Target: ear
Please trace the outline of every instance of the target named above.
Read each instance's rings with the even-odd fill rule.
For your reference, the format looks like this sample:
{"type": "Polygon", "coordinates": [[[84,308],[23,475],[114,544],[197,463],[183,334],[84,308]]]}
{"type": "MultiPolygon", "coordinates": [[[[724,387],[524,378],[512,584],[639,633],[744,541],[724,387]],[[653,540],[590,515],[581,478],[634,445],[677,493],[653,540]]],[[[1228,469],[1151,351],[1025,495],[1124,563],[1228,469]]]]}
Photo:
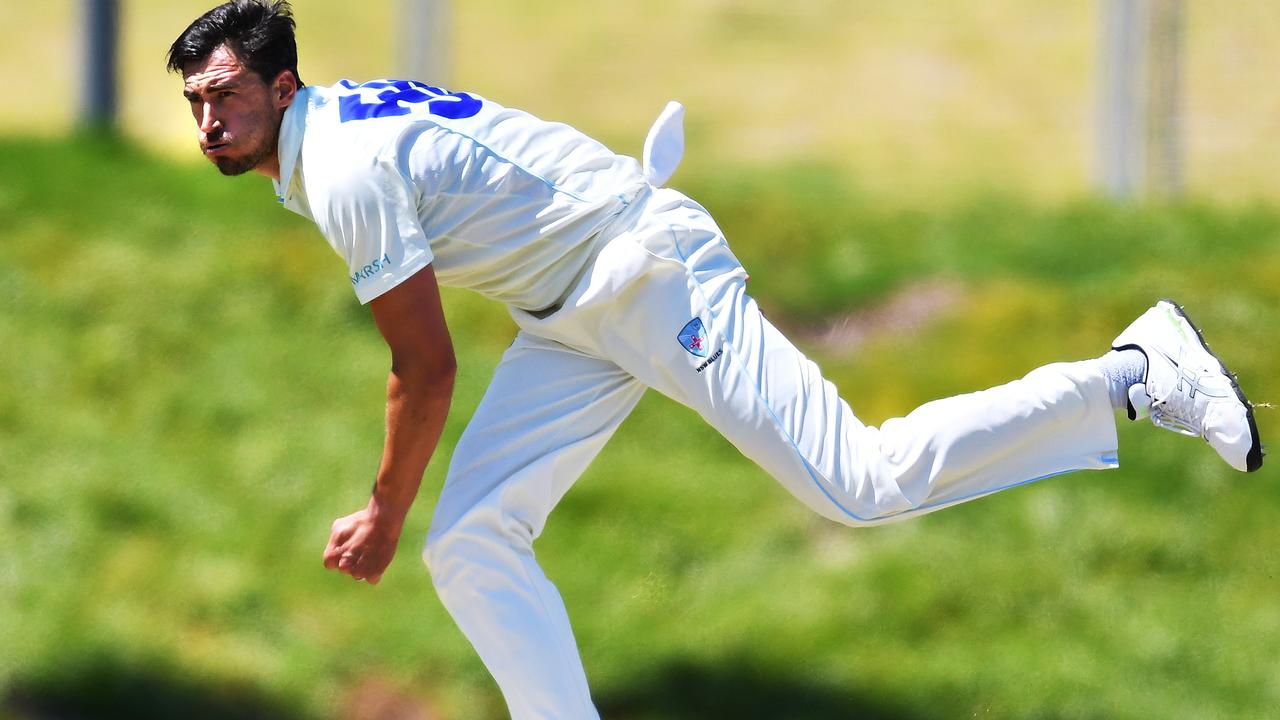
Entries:
{"type": "Polygon", "coordinates": [[[271,84],[271,99],[278,110],[283,110],[291,104],[297,92],[297,79],[291,71],[283,69],[275,78],[271,84]]]}

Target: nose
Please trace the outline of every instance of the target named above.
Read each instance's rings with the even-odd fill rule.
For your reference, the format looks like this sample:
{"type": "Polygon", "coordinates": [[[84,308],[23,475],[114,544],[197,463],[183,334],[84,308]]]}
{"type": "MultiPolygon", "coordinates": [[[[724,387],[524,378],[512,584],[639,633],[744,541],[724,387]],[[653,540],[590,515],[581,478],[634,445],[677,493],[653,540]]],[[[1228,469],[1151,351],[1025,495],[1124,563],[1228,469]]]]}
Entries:
{"type": "Polygon", "coordinates": [[[214,116],[212,103],[203,103],[200,113],[199,122],[199,130],[204,136],[214,135],[221,130],[221,121],[214,116]]]}

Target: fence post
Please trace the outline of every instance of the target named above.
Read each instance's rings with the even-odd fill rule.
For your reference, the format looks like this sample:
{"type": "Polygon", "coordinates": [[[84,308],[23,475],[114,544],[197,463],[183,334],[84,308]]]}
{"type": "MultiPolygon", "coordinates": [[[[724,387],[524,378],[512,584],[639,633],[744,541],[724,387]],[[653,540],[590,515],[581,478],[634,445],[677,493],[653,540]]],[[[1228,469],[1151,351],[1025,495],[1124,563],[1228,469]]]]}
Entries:
{"type": "Polygon", "coordinates": [[[1114,198],[1131,198],[1140,192],[1144,182],[1145,158],[1145,123],[1144,112],[1146,84],[1142,82],[1146,40],[1145,3],[1141,0],[1104,0],[1099,69],[1099,115],[1098,164],[1102,189],[1114,198]]]}
{"type": "Polygon", "coordinates": [[[420,80],[443,86],[449,84],[449,10],[447,0],[399,0],[399,72],[407,79],[420,80]]]}
{"type": "Polygon", "coordinates": [[[1183,0],[1151,0],[1153,4],[1151,14],[1149,92],[1150,120],[1148,124],[1149,144],[1147,171],[1149,189],[1155,194],[1166,197],[1178,196],[1183,189],[1182,162],[1181,70],[1183,0]]]}
{"type": "Polygon", "coordinates": [[[118,81],[117,58],[119,11],[117,0],[82,0],[83,33],[82,84],[80,116],[84,126],[102,130],[114,131],[116,125],[118,81]]]}

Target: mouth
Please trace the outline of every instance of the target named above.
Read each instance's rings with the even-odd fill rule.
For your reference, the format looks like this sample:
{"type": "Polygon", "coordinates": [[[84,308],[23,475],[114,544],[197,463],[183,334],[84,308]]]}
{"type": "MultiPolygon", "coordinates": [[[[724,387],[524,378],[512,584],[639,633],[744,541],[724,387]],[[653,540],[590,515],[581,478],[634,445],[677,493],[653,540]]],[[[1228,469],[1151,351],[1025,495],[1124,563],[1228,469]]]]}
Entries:
{"type": "Polygon", "coordinates": [[[224,154],[224,151],[229,150],[230,143],[226,141],[220,141],[222,142],[213,143],[206,145],[201,149],[206,156],[212,156],[224,154]]]}

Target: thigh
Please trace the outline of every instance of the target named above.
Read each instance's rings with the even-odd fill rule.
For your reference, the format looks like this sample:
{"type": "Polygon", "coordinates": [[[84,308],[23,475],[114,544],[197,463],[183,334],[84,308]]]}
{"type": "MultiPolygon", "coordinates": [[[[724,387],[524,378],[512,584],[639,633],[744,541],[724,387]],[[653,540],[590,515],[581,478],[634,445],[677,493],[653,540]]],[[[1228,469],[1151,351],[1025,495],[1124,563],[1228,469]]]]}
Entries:
{"type": "MultiPolygon", "coordinates": [[[[850,489],[838,487],[842,479],[865,476],[860,465],[879,461],[875,453],[856,454],[852,449],[874,432],[864,427],[816,366],[765,318],[746,290],[746,274],[716,224],[702,208],[675,191],[656,191],[637,226],[605,245],[591,271],[559,312],[544,318],[512,312],[520,327],[608,359],[647,385],[695,410],[743,453],[773,476],[800,500],[823,515],[842,521],[857,512],[844,509],[836,498],[850,489]]],[[[874,493],[893,494],[893,488],[873,489],[874,493]]]]}
{"type": "MultiPolygon", "coordinates": [[[[645,301],[631,307],[629,327],[641,330],[647,347],[662,347],[659,352],[638,347],[612,358],[653,388],[693,409],[746,456],[770,474],[803,503],[826,517],[843,521],[861,514],[847,503],[849,493],[859,494],[859,488],[841,486],[851,478],[875,476],[873,465],[881,461],[878,454],[856,452],[864,439],[873,442],[874,429],[865,427],[821,370],[766,319],[740,280],[727,283],[709,295],[695,289],[681,301],[671,288],[680,286],[674,277],[665,289],[658,282],[645,301]]],[[[893,488],[863,487],[862,492],[873,494],[897,494],[893,488]]]]}
{"type": "Polygon", "coordinates": [[[737,448],[782,483],[798,499],[825,516],[842,521],[859,512],[845,507],[849,493],[893,495],[893,487],[840,487],[851,478],[877,475],[870,466],[882,461],[878,454],[855,452],[864,440],[874,444],[875,429],[865,428],[816,365],[767,320],[746,290],[746,275],[713,220],[695,203],[676,197],[651,214],[624,241],[638,250],[628,253],[615,251],[627,267],[642,265],[631,258],[639,251],[647,258],[639,270],[628,269],[629,281],[616,287],[606,312],[594,323],[596,350],[651,387],[695,410],[737,448]]]}
{"type": "Polygon", "coordinates": [[[600,450],[644,393],[644,385],[613,363],[522,331],[503,357],[482,400],[454,450],[450,466],[432,524],[431,534],[442,533],[471,511],[494,511],[534,538],[541,532],[547,515],[600,450]]]}

